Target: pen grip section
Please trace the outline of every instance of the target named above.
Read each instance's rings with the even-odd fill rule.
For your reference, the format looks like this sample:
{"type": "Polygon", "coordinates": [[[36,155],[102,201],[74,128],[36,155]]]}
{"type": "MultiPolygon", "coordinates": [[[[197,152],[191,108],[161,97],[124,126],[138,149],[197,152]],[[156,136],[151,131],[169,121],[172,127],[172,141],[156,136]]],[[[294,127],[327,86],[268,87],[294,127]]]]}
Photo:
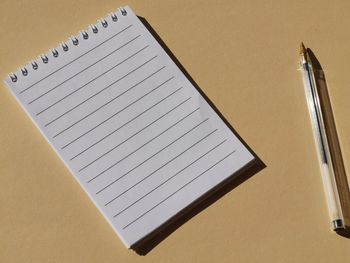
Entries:
{"type": "Polygon", "coordinates": [[[341,207],[339,207],[339,202],[337,190],[332,172],[331,171],[329,165],[322,163],[321,168],[322,180],[326,197],[327,204],[330,217],[331,221],[332,221],[343,218],[341,210],[341,207]]]}

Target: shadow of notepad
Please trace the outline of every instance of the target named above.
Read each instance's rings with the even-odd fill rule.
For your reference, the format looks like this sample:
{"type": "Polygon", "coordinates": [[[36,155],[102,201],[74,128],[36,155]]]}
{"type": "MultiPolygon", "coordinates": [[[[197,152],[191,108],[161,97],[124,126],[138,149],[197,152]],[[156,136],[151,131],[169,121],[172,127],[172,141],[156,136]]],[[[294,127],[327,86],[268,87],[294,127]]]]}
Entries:
{"type": "Polygon", "coordinates": [[[214,203],[229,192],[231,191],[266,167],[264,163],[253,151],[248,145],[239,135],[216,107],[210,100],[193,79],[156,32],[144,17],[137,16],[147,29],[157,41],[165,51],[187,78],[219,116],[235,135],[254,156],[255,157],[254,161],[242,168],[229,178],[212,189],[205,195],[180,212],[165,223],[152,233],[135,244],[131,248],[134,250],[140,255],[145,255],[148,253],[171,234],[193,217],[214,203]]]}

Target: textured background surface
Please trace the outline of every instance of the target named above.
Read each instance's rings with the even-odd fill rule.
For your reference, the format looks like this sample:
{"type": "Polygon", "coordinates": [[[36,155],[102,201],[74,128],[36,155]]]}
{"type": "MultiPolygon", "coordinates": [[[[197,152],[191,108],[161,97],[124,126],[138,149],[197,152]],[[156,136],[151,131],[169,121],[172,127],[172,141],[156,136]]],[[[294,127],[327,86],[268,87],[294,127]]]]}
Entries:
{"type": "Polygon", "coordinates": [[[329,221],[300,74],[298,70],[298,50],[301,39],[313,50],[325,70],[344,157],[346,169],[350,170],[350,93],[348,73],[350,66],[350,1],[342,1],[171,1],[14,1],[2,0],[0,4],[0,78],[4,79],[7,73],[56,45],[120,6],[127,4],[140,16],[144,16],[199,85],[243,138],[268,166],[186,223],[144,257],[127,250],[11,95],[2,83],[0,89],[0,262],[272,262],[344,262],[350,258],[350,240],[336,235],[329,230],[329,221]]]}

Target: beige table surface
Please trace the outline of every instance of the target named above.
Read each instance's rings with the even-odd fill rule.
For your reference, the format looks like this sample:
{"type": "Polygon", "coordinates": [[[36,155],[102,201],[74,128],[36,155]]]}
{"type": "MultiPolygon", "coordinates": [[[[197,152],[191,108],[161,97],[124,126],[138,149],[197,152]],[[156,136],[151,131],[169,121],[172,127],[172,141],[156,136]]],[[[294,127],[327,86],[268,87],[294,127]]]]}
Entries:
{"type": "Polygon", "coordinates": [[[145,256],[140,256],[125,247],[5,87],[1,84],[0,97],[0,262],[252,262],[350,262],[350,240],[331,232],[301,78],[298,70],[298,48],[301,40],[312,48],[325,70],[332,101],[346,168],[350,172],[350,78],[350,1],[249,1],[245,0],[227,1],[20,1],[0,0],[0,78],[4,79],[6,74],[52,47],[122,5],[129,4],[138,15],[146,18],[195,80],[249,145],[264,162],[267,167],[184,224],[145,256]]]}

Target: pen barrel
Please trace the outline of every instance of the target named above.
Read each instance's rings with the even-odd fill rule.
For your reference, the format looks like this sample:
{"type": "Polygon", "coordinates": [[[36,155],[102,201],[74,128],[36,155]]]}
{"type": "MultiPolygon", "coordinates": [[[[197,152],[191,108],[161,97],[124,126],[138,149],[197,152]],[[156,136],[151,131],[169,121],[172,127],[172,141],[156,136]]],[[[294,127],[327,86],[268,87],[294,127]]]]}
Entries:
{"type": "Polygon", "coordinates": [[[321,109],[314,73],[311,63],[304,60],[301,64],[303,69],[302,73],[305,90],[312,128],[317,150],[317,153],[321,171],[322,179],[325,195],[333,230],[336,230],[340,228],[344,228],[344,220],[336,181],[331,156],[329,149],[328,141],[324,122],[321,109]]]}

